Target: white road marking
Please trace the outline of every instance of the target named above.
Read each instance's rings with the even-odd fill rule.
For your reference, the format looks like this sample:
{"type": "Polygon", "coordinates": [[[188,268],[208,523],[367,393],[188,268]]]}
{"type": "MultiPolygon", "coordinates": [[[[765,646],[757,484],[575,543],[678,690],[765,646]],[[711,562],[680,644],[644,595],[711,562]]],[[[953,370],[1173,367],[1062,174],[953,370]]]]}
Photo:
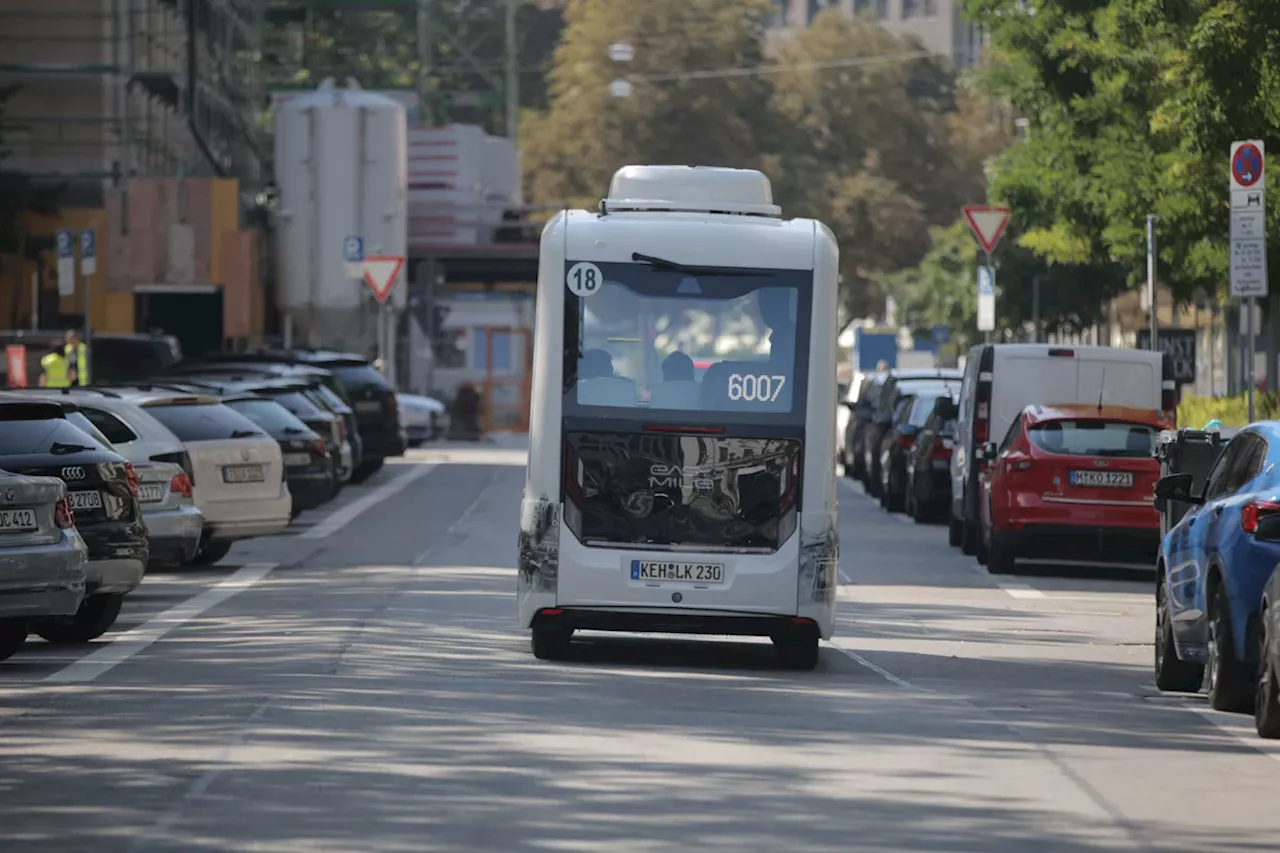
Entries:
{"type": "Polygon", "coordinates": [[[348,505],[335,511],[311,528],[298,534],[297,539],[312,539],[327,538],[340,530],[367,510],[398,493],[436,468],[436,464],[422,464],[415,467],[348,505]]]}
{"type": "Polygon", "coordinates": [[[1046,598],[1045,593],[1026,584],[1018,583],[998,583],[997,586],[1012,597],[1018,599],[1041,599],[1046,598]]]}
{"type": "Polygon", "coordinates": [[[85,683],[90,682],[149,646],[170,632],[222,602],[251,587],[270,573],[279,563],[257,563],[244,566],[215,586],[163,612],[139,626],[115,636],[108,645],[47,676],[43,683],[85,683]]]}
{"type": "Polygon", "coordinates": [[[899,677],[885,669],[873,663],[858,653],[835,642],[831,642],[832,647],[865,668],[870,670],[896,686],[908,690],[933,694],[935,691],[920,687],[899,677]]]}
{"type": "Polygon", "coordinates": [[[1260,738],[1252,725],[1252,717],[1213,710],[1208,708],[1191,708],[1194,712],[1202,716],[1220,730],[1239,742],[1254,749],[1275,760],[1280,761],[1280,743],[1260,738]],[[1241,722],[1249,719],[1250,725],[1232,725],[1233,722],[1241,722]]]}
{"type": "Polygon", "coordinates": [[[130,853],[142,850],[171,830],[180,822],[185,807],[193,801],[204,796],[222,774],[231,767],[231,762],[235,749],[248,740],[251,729],[262,720],[275,698],[264,702],[256,708],[240,727],[231,740],[224,744],[215,760],[217,765],[195,781],[177,804],[157,820],[150,830],[141,836],[130,849],[130,853]]]}

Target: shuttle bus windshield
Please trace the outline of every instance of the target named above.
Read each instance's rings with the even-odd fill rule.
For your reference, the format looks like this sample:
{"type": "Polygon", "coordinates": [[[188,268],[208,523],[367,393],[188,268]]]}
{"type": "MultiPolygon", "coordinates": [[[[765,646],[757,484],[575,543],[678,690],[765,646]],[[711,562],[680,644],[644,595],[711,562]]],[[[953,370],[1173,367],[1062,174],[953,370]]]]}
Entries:
{"type": "Polygon", "coordinates": [[[788,270],[672,270],[645,264],[603,263],[603,284],[587,298],[565,293],[564,414],[593,415],[626,420],[802,425],[805,412],[812,272],[788,270]]]}

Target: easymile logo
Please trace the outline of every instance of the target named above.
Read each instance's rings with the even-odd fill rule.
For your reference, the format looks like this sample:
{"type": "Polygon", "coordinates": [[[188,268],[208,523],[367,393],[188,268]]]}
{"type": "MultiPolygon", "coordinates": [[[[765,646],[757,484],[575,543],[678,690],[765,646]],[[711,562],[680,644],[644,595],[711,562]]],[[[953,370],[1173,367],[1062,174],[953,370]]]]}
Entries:
{"type": "Polygon", "coordinates": [[[695,489],[704,490],[709,490],[713,488],[714,480],[709,476],[713,469],[709,468],[671,466],[660,464],[651,465],[649,483],[650,488],[681,488],[686,481],[695,489]]]}

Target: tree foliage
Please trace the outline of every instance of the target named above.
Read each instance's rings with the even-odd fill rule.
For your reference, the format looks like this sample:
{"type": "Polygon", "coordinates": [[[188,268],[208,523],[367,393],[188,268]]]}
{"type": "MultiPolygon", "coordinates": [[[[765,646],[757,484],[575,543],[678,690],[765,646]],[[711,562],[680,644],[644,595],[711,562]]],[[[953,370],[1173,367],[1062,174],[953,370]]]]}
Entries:
{"type": "MultiPolygon", "coordinates": [[[[989,30],[995,63],[983,78],[988,92],[1005,100],[1029,120],[1029,137],[997,160],[991,194],[1012,207],[1018,244],[1051,264],[1118,264],[1131,287],[1145,278],[1145,216],[1158,216],[1160,279],[1181,299],[1189,299],[1197,288],[1221,293],[1228,270],[1228,150],[1233,139],[1258,137],[1275,146],[1280,109],[1280,5],[1270,0],[1081,0],[967,0],[966,13],[989,30]]],[[[1272,207],[1272,229],[1280,222],[1272,207]]]]}
{"type": "Polygon", "coordinates": [[[1002,144],[1001,135],[979,99],[959,88],[954,72],[922,54],[919,45],[832,9],[766,57],[766,25],[775,7],[765,0],[569,0],[565,10],[565,31],[551,71],[549,109],[524,120],[521,137],[528,197],[542,203],[593,206],[605,191],[613,171],[629,163],[709,164],[762,169],[769,175],[785,215],[815,217],[830,225],[840,241],[844,304],[849,317],[881,312],[884,275],[917,264],[929,249],[929,228],[952,222],[961,205],[984,195],[981,161],[1002,144]],[[610,44],[631,43],[635,58],[624,66],[609,59],[610,44]],[[630,98],[613,98],[609,86],[618,77],[632,82],[630,98]]]}

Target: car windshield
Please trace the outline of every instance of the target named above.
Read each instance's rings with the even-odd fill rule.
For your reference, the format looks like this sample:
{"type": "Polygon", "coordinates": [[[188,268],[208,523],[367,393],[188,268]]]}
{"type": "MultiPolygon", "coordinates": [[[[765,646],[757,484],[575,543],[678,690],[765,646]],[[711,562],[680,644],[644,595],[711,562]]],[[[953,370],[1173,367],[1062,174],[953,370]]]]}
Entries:
{"type": "Polygon", "coordinates": [[[1152,456],[1157,431],[1154,426],[1130,422],[1098,419],[1071,419],[1049,421],[1031,426],[1028,436],[1035,447],[1049,453],[1065,455],[1144,458],[1152,456]]]}
{"type": "Polygon", "coordinates": [[[256,424],[243,415],[220,403],[202,404],[179,403],[148,406],[147,411],[184,442],[256,437],[261,437],[265,434],[256,424]]]}
{"type": "Polygon", "coordinates": [[[326,369],[332,372],[348,392],[365,393],[375,390],[391,390],[391,386],[386,379],[375,367],[367,363],[358,364],[339,364],[327,366],[326,369]]]}
{"type": "Polygon", "coordinates": [[[113,445],[110,441],[92,422],[85,414],[78,410],[64,413],[66,420],[80,430],[95,440],[103,449],[112,449],[113,445]]]}
{"type": "Polygon", "coordinates": [[[260,392],[269,397],[299,418],[308,419],[322,418],[329,413],[321,409],[301,391],[296,390],[282,391],[267,389],[266,391],[260,392]]]}
{"type": "Polygon", "coordinates": [[[915,398],[913,404],[911,412],[908,418],[909,423],[918,427],[923,426],[936,406],[939,400],[946,399],[955,399],[949,394],[925,394],[915,398]]]}
{"type": "Polygon", "coordinates": [[[289,435],[304,435],[312,432],[306,425],[287,409],[274,400],[259,400],[248,399],[231,401],[225,404],[233,410],[243,415],[274,436],[289,435]]]}
{"type": "Polygon", "coordinates": [[[690,419],[686,412],[700,412],[720,422],[803,420],[808,349],[809,332],[810,290],[800,284],[812,280],[812,273],[797,271],[685,272],[641,264],[599,263],[602,284],[584,297],[567,288],[564,370],[565,413],[651,420],[690,419]]]}

